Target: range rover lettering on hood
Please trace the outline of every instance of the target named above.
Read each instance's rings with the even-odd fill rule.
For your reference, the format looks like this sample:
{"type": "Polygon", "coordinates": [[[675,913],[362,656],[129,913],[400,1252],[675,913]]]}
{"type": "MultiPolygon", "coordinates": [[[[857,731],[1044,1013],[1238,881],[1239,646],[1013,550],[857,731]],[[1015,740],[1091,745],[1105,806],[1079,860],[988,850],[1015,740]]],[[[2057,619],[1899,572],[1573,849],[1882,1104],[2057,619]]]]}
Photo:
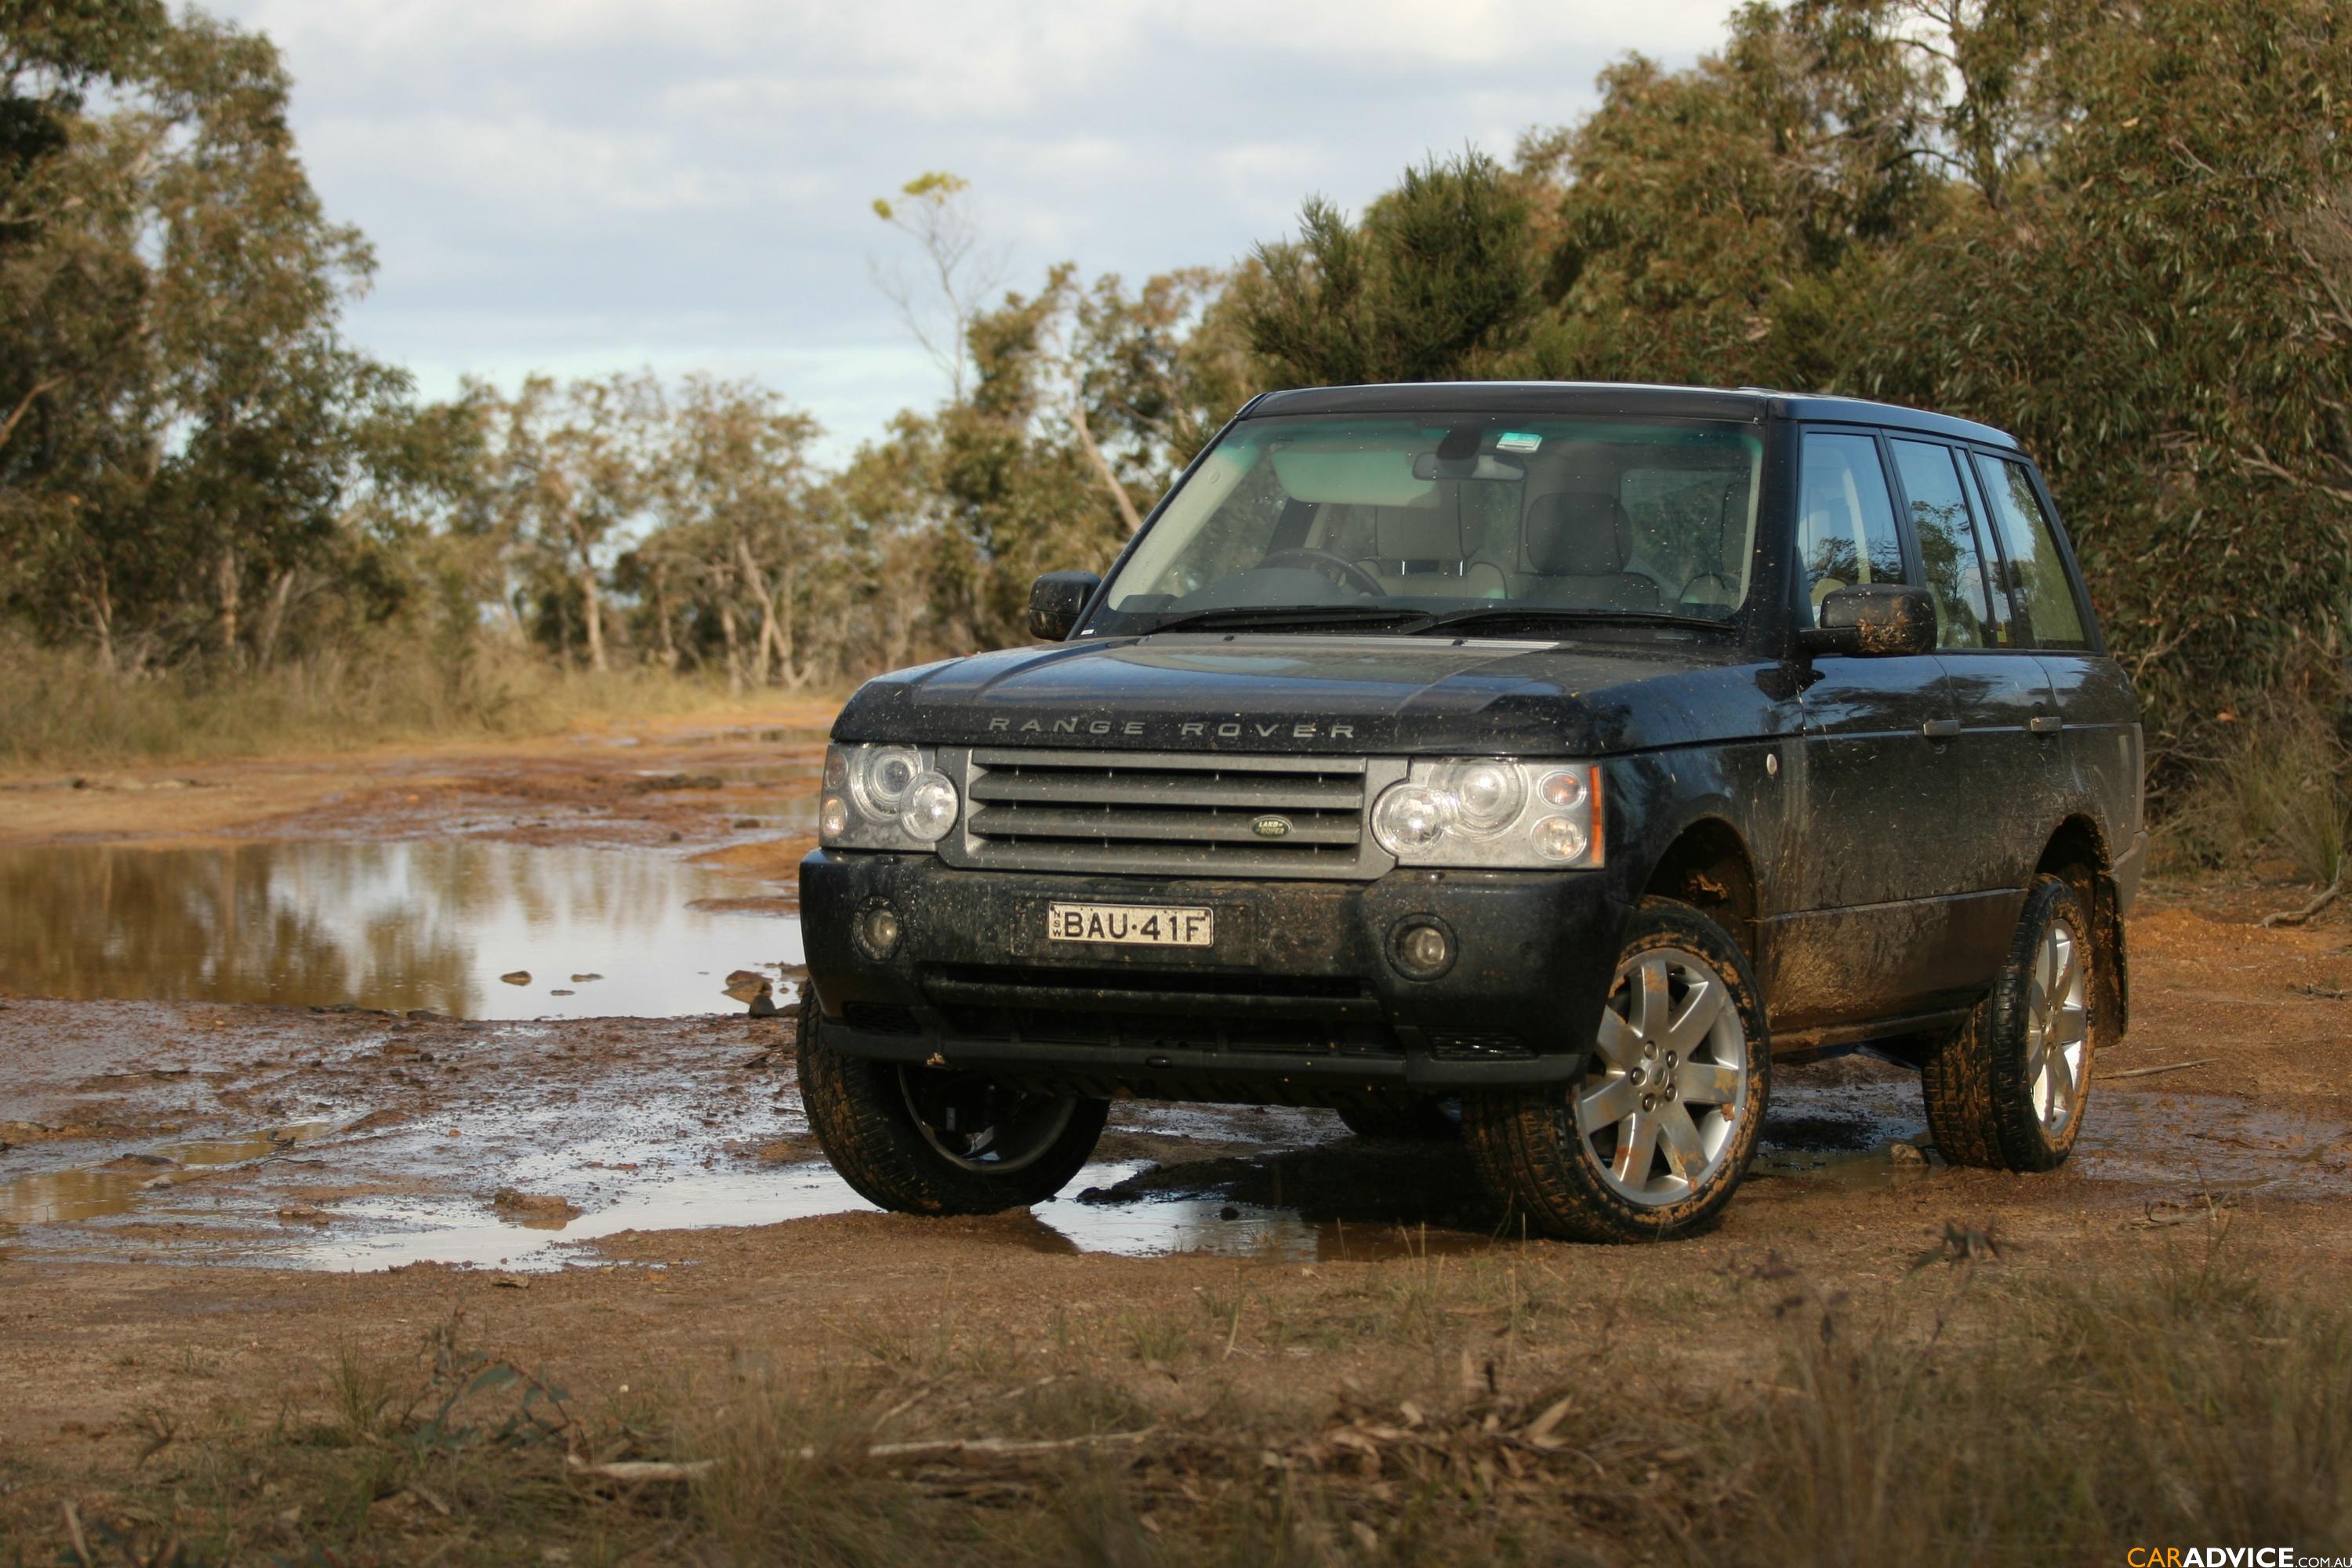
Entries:
{"type": "Polygon", "coordinates": [[[1353,724],[1278,721],[1162,721],[1151,724],[1143,720],[1073,717],[1014,719],[992,716],[986,726],[991,734],[1146,737],[1155,733],[1173,739],[1354,739],[1357,732],[1353,724]]]}

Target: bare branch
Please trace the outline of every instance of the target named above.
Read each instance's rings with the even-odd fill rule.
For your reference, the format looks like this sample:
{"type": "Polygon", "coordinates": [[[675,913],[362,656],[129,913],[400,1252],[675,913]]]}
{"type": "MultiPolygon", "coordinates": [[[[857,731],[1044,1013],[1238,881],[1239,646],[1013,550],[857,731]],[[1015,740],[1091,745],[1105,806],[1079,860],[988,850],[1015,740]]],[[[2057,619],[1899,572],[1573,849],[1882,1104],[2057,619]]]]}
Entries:
{"type": "Polygon", "coordinates": [[[45,394],[62,384],[67,378],[61,374],[38,381],[25,395],[5,421],[0,423],[0,446],[5,446],[17,426],[29,411],[34,403],[45,394]]]}

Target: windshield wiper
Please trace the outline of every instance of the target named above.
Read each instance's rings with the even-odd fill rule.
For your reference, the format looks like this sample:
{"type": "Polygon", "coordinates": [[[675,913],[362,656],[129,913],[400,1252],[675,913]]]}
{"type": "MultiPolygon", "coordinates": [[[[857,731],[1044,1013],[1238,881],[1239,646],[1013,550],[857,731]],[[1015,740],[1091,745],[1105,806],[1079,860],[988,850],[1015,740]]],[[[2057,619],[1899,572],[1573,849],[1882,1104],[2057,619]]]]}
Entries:
{"type": "Polygon", "coordinates": [[[1424,612],[1402,607],[1365,605],[1317,606],[1241,605],[1202,609],[1176,615],[1145,628],[1141,636],[1172,630],[1235,627],[1260,629],[1280,626],[1352,626],[1370,623],[1412,624],[1423,619],[1424,612]]]}
{"type": "Polygon", "coordinates": [[[1722,631],[1730,626],[1729,621],[1665,611],[1620,610],[1593,607],[1492,604],[1467,606],[1430,615],[1399,630],[1414,635],[1468,626],[1518,623],[1570,622],[1580,624],[1622,624],[1637,626],[1660,626],[1722,631]]]}

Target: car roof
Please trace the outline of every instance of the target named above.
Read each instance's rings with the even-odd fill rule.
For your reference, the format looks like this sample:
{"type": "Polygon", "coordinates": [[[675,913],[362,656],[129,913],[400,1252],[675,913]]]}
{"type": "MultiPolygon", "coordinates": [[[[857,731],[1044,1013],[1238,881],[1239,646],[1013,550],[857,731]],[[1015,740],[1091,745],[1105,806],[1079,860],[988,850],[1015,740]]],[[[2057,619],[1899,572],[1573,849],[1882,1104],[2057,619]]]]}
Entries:
{"type": "Polygon", "coordinates": [[[1769,418],[1862,424],[1919,431],[1957,439],[2015,447],[2019,443],[2006,431],[1973,421],[1866,399],[1789,393],[1757,387],[1726,389],[1646,384],[1548,381],[1499,381],[1367,384],[1302,389],[1263,394],[1243,409],[1243,418],[1279,415],[1376,413],[1526,413],[1710,418],[1756,422],[1769,418]]]}

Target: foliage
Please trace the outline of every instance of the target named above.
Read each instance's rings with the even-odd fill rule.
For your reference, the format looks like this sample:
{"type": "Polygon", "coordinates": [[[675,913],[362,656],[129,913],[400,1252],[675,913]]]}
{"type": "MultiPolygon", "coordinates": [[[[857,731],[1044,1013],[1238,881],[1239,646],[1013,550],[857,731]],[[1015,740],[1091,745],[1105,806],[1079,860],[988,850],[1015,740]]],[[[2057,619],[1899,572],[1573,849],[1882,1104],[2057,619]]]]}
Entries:
{"type": "Polygon", "coordinates": [[[390,634],[457,668],[493,642],[596,672],[647,668],[788,690],[1016,639],[1034,573],[1106,564],[1180,468],[1255,391],[1308,383],[1524,376],[1785,385],[1933,405],[2015,430],[2042,460],[2066,510],[2114,647],[2138,674],[2162,776],[2176,782],[2220,747],[2221,714],[2279,687],[2342,706],[2352,549],[2352,16],[2328,0],[1753,0],[1731,18],[1720,50],[1679,71],[1633,55],[1601,74],[1599,107],[1574,124],[1528,132],[1508,166],[1474,150],[1423,162],[1354,217],[1310,198],[1297,228],[1224,271],[1179,269],[1133,284],[1059,264],[1015,292],[968,182],[931,170],[873,205],[908,267],[877,263],[877,278],[942,372],[941,400],[901,414],[832,472],[814,466],[814,424],[770,388],[699,377],[534,378],[430,405],[341,338],[340,317],[374,266],[364,239],[321,211],[286,128],[287,75],[265,37],[152,3],[0,4],[0,621],[125,680],[271,671],[390,634]]]}

